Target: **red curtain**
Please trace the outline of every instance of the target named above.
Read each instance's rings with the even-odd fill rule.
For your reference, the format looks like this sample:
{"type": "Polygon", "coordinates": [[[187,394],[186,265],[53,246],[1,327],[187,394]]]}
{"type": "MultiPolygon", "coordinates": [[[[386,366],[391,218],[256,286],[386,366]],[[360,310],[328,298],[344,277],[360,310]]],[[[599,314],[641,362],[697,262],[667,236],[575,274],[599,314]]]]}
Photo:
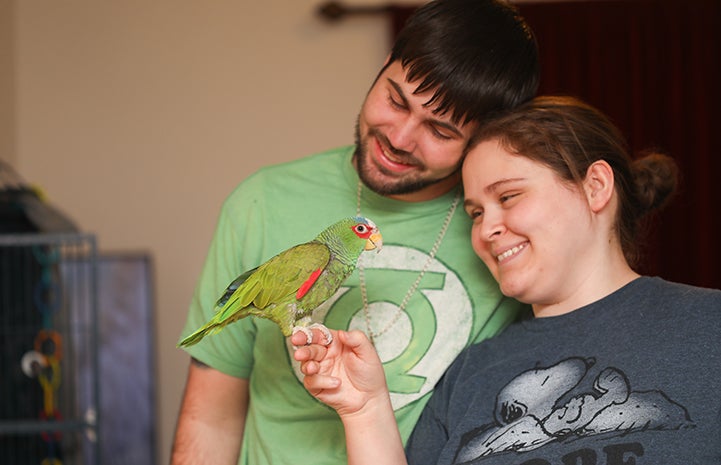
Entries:
{"type": "MultiPolygon", "coordinates": [[[[721,288],[721,134],[714,135],[715,130],[721,131],[721,0],[650,0],[594,1],[578,2],[524,3],[516,4],[535,32],[539,44],[542,72],[539,94],[574,94],[608,114],[624,132],[634,152],[647,148],[659,148],[675,158],[683,172],[679,193],[673,201],[652,223],[646,237],[644,259],[638,271],[672,280],[707,287],[721,288]]],[[[393,8],[393,32],[397,31],[414,8],[393,8]]]]}

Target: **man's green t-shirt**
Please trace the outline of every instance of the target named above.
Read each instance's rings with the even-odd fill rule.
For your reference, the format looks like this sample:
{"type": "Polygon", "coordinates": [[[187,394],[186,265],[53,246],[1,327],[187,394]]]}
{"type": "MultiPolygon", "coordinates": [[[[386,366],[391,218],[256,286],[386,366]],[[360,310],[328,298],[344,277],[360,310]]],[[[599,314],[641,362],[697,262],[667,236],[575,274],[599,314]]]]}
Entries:
{"type": "MultiPolygon", "coordinates": [[[[394,408],[403,440],[407,440],[436,382],[459,352],[468,345],[494,335],[512,321],[524,307],[500,294],[499,287],[470,246],[470,220],[459,205],[441,244],[403,312],[397,310],[425,266],[455,196],[454,191],[432,201],[412,203],[385,198],[363,187],[361,214],[375,222],[383,236],[384,245],[380,253],[366,252],[361,256],[367,288],[368,310],[364,312],[357,270],[341,287],[337,293],[314,312],[315,320],[335,329],[358,329],[368,333],[368,323],[375,334],[375,344],[385,369],[394,408]]],[[[205,323],[215,312],[214,304],[232,280],[289,247],[312,239],[324,228],[342,218],[356,215],[358,178],[350,160],[354,149],[351,145],[284,164],[263,168],[240,184],[223,205],[217,228],[191,306],[183,336],[205,323]]],[[[191,356],[228,375],[249,379],[250,401],[240,464],[346,464],[344,429],[335,411],[313,398],[303,386],[297,362],[292,359],[292,347],[273,322],[250,316],[186,349],[191,356]]]]}

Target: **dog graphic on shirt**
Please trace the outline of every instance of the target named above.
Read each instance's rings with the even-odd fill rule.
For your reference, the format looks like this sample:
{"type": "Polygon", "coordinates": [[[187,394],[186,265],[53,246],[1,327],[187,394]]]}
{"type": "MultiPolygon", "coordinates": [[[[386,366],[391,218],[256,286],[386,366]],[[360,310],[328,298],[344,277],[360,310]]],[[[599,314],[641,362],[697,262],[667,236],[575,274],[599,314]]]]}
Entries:
{"type": "Polygon", "coordinates": [[[570,357],[546,368],[534,368],[521,373],[502,388],[497,397],[494,410],[495,422],[477,429],[464,436],[456,456],[456,462],[460,463],[504,452],[525,452],[539,448],[551,442],[610,433],[619,435],[641,430],[666,430],[693,427],[693,423],[684,407],[673,401],[660,391],[631,391],[629,380],[621,370],[611,367],[604,368],[593,382],[593,390],[573,396],[568,400],[559,404],[561,398],[579,385],[595,362],[593,358],[570,357]]]}

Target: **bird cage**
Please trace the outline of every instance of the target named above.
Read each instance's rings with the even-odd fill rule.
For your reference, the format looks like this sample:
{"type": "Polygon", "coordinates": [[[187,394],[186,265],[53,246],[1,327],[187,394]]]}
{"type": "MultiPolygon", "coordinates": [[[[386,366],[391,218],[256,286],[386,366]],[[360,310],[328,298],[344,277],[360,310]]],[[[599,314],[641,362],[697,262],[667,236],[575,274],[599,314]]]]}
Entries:
{"type": "Polygon", "coordinates": [[[0,234],[0,400],[0,465],[66,465],[98,463],[98,413],[99,394],[97,344],[96,242],[94,235],[74,233],[53,234],[39,233],[0,234]]]}

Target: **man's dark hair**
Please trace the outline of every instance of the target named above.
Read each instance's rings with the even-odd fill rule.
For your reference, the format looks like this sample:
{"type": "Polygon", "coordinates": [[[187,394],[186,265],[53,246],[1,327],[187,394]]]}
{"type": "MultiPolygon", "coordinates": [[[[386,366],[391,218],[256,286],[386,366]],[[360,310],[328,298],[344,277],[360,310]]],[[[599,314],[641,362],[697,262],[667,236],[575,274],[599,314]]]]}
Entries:
{"type": "Polygon", "coordinates": [[[536,40],[530,28],[512,5],[500,0],[434,0],[415,11],[399,34],[392,50],[388,65],[398,60],[408,72],[408,82],[419,82],[415,94],[433,90],[433,95],[426,105],[437,105],[435,113],[444,114],[449,112],[454,122],[482,121],[497,112],[514,107],[530,99],[535,95],[538,85],[540,68],[536,40]]]}

